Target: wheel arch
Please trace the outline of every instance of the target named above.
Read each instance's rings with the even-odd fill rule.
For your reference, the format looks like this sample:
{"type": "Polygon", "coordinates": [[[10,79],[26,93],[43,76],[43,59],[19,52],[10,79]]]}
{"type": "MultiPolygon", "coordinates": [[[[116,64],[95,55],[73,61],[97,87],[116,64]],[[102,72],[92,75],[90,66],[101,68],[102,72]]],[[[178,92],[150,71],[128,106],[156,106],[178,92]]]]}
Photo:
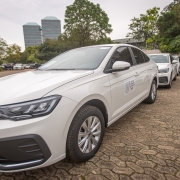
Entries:
{"type": "Polygon", "coordinates": [[[108,113],[105,105],[101,100],[97,99],[93,99],[87,102],[83,105],[82,106],[81,108],[86,105],[94,106],[95,107],[99,109],[102,113],[104,117],[105,123],[105,127],[107,127],[108,121],[108,113]]]}

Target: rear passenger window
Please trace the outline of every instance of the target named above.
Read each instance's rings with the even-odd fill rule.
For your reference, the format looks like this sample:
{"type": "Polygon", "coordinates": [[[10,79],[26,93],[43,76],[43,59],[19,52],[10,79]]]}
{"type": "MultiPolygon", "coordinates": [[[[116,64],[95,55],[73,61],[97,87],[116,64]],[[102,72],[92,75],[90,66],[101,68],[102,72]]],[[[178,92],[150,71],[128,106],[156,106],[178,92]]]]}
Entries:
{"type": "Polygon", "coordinates": [[[142,53],[144,57],[145,62],[149,62],[150,60],[150,59],[146,54],[142,52],[142,53]]]}
{"type": "Polygon", "coordinates": [[[114,53],[111,59],[113,65],[116,61],[124,61],[130,63],[132,67],[133,63],[132,58],[130,53],[128,47],[121,47],[117,49],[114,53]]]}
{"type": "Polygon", "coordinates": [[[135,48],[132,48],[132,50],[134,54],[137,64],[141,64],[145,62],[142,54],[141,51],[135,48]]]}

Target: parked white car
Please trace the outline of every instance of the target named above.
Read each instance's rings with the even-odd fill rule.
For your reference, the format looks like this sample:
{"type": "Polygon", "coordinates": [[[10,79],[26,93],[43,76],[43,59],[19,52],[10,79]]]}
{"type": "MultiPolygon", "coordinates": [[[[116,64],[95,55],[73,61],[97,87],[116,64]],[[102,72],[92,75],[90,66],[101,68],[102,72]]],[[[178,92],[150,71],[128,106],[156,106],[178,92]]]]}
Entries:
{"type": "Polygon", "coordinates": [[[0,171],[4,171],[9,172],[26,170],[48,166],[67,157],[76,162],[83,162],[93,157],[98,150],[102,142],[105,131],[105,127],[109,126],[133,108],[143,101],[150,103],[155,103],[158,83],[158,74],[157,65],[145,54],[139,49],[133,46],[124,44],[110,44],[108,45],[102,45],[86,47],[71,50],[54,58],[42,66],[37,70],[26,72],[0,78],[0,162],[0,171]]]}
{"type": "Polygon", "coordinates": [[[177,75],[179,75],[180,73],[180,61],[179,56],[173,56],[174,60],[178,61],[177,62],[177,75]]]}
{"type": "Polygon", "coordinates": [[[172,80],[176,80],[177,72],[177,61],[174,60],[171,54],[159,53],[161,54],[149,54],[148,56],[157,64],[158,68],[159,85],[159,86],[164,85],[168,87],[169,88],[171,88],[172,84],[172,80]]]}
{"type": "Polygon", "coordinates": [[[30,69],[31,67],[31,65],[30,64],[26,64],[25,67],[26,69],[30,69]]]}
{"type": "Polygon", "coordinates": [[[19,63],[20,64],[15,64],[13,67],[14,70],[24,70],[24,65],[19,63]]]}

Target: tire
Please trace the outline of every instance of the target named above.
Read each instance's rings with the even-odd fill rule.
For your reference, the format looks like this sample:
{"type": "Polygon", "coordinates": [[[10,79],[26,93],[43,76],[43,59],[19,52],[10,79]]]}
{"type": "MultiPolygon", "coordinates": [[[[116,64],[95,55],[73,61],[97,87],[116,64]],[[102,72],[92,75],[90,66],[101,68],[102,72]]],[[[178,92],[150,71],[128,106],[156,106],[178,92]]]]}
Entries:
{"type": "Polygon", "coordinates": [[[153,80],[151,86],[150,92],[148,97],[146,98],[144,102],[150,104],[154,103],[156,99],[157,95],[157,84],[155,80],[153,80]]]}
{"type": "Polygon", "coordinates": [[[84,106],[84,107],[80,109],[74,118],[72,122],[68,133],[66,146],[67,154],[67,158],[75,162],[83,162],[88,160],[93,157],[98,150],[102,142],[105,130],[105,123],[103,115],[101,111],[97,108],[93,106],[84,106]],[[88,130],[88,126],[92,128],[91,130],[88,130]],[[95,127],[94,131],[92,127],[95,127]],[[99,126],[96,125],[99,124],[99,126]],[[88,125],[90,122],[89,126],[88,125]]]}
{"type": "Polygon", "coordinates": [[[173,80],[174,81],[176,81],[177,77],[177,74],[176,74],[173,80]]]}
{"type": "Polygon", "coordinates": [[[168,85],[166,86],[169,90],[172,86],[172,75],[171,73],[170,81],[168,85]]]}

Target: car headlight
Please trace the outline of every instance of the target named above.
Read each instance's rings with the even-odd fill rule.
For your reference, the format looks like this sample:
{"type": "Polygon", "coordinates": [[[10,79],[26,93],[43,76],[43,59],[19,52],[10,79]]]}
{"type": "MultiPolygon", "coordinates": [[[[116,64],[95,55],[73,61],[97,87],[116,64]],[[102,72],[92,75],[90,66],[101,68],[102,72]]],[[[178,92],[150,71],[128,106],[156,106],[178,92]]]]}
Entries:
{"type": "Polygon", "coordinates": [[[158,73],[168,73],[169,72],[169,68],[165,68],[167,69],[160,69],[159,68],[158,73]]]}
{"type": "Polygon", "coordinates": [[[28,119],[38,117],[47,115],[51,113],[54,109],[60,100],[62,96],[56,95],[53,96],[45,97],[40,99],[26,102],[14,104],[10,105],[0,106],[0,120],[3,119],[8,119],[13,120],[15,121],[28,119]]]}

